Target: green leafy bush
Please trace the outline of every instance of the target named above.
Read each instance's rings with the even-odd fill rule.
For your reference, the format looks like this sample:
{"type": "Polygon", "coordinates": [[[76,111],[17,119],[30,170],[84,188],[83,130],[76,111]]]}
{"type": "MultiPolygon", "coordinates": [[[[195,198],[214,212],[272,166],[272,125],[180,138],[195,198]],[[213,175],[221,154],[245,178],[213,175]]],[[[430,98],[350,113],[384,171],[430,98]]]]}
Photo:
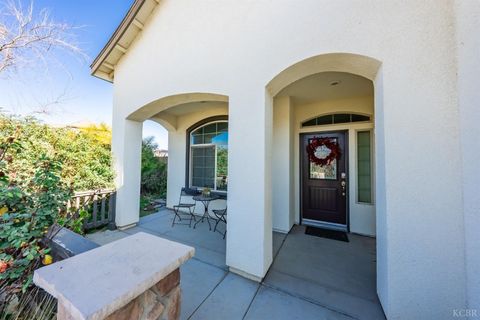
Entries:
{"type": "Polygon", "coordinates": [[[82,234],[83,220],[88,218],[88,212],[81,209],[77,216],[67,211],[67,202],[72,196],[74,190],[107,188],[112,186],[113,176],[111,165],[110,145],[106,143],[108,139],[104,131],[102,134],[74,129],[49,127],[32,118],[10,117],[0,114],[0,315],[15,301],[29,301],[32,297],[32,281],[33,271],[42,265],[52,263],[52,258],[49,254],[50,248],[43,240],[50,227],[56,223],[67,227],[82,234]]]}
{"type": "Polygon", "coordinates": [[[0,288],[4,291],[15,292],[24,291],[30,286],[34,269],[40,265],[42,258],[48,257],[49,249],[42,243],[42,239],[50,226],[57,221],[59,217],[66,214],[66,204],[72,193],[71,188],[61,180],[60,174],[62,169],[61,162],[49,157],[43,153],[35,163],[32,176],[28,177],[14,165],[16,156],[22,154],[25,148],[18,140],[21,130],[18,126],[16,134],[5,138],[0,143],[0,288]]]}
{"type": "Polygon", "coordinates": [[[43,154],[62,163],[62,170],[60,174],[62,182],[69,184],[76,191],[82,191],[107,188],[113,188],[113,175],[110,141],[111,133],[108,128],[103,125],[97,127],[93,126],[82,128],[55,128],[46,125],[31,117],[19,117],[7,116],[0,113],[0,138],[12,136],[18,128],[22,129],[17,142],[24,147],[21,152],[15,156],[15,160],[11,165],[17,172],[15,178],[19,180],[31,177],[35,170],[36,163],[43,154]]]}
{"type": "Polygon", "coordinates": [[[152,195],[163,198],[166,196],[167,180],[167,164],[165,160],[155,156],[154,151],[159,147],[154,141],[154,137],[148,137],[143,139],[142,146],[142,156],[141,179],[141,193],[143,196],[148,195],[152,195]]]}

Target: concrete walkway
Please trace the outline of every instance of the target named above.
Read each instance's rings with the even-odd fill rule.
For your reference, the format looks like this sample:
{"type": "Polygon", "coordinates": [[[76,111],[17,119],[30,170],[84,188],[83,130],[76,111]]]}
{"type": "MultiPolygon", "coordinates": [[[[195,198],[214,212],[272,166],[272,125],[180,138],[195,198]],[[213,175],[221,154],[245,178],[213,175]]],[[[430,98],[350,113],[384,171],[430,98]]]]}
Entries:
{"type": "Polygon", "coordinates": [[[195,257],[186,263],[181,269],[182,304],[181,319],[376,319],[385,319],[375,292],[375,239],[349,234],[349,243],[305,235],[303,226],[295,226],[289,234],[273,233],[273,247],[274,261],[263,282],[260,284],[229,272],[225,262],[226,245],[220,234],[209,231],[207,222],[199,223],[196,229],[183,225],[170,226],[174,213],[165,209],[141,219],[138,226],[124,231],[102,231],[87,236],[101,245],[141,231],[196,247],[195,257]]]}

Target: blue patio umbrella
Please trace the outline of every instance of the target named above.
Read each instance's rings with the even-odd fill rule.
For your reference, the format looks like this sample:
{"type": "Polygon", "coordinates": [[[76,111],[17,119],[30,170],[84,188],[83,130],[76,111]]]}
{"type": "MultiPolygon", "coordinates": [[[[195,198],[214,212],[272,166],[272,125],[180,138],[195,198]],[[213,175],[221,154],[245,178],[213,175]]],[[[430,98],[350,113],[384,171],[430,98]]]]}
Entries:
{"type": "Polygon", "coordinates": [[[219,145],[227,145],[228,143],[228,132],[223,132],[213,138],[212,139],[212,143],[219,145]]]}

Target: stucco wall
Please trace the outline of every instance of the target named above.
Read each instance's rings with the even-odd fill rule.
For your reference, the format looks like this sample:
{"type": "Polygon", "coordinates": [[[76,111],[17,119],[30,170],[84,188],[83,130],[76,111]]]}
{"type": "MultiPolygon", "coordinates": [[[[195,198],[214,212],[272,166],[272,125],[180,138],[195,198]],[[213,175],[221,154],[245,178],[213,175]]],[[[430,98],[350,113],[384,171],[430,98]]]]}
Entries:
{"type": "Polygon", "coordinates": [[[480,223],[480,198],[478,194],[480,177],[480,169],[478,165],[480,157],[480,128],[479,124],[480,116],[480,110],[478,106],[480,99],[477,77],[480,72],[480,43],[478,39],[478,30],[480,30],[480,2],[457,1],[455,6],[458,42],[457,57],[459,65],[458,74],[458,83],[462,154],[463,198],[465,230],[466,275],[467,283],[467,306],[471,309],[480,310],[480,242],[478,238],[478,231],[480,223]]]}
{"type": "Polygon", "coordinates": [[[290,230],[294,223],[295,219],[294,200],[295,196],[292,191],[293,182],[293,159],[294,155],[293,150],[293,107],[289,97],[285,97],[274,100],[273,113],[273,130],[272,161],[271,165],[272,169],[272,224],[275,231],[286,233],[290,230]]]}
{"type": "MultiPolygon", "coordinates": [[[[263,277],[271,262],[271,184],[270,155],[272,119],[272,104],[265,92],[265,85],[278,73],[292,64],[313,56],[334,52],[347,52],[372,57],[382,62],[381,82],[375,81],[375,102],[377,149],[377,190],[378,294],[388,318],[449,318],[453,308],[464,308],[466,299],[462,183],[457,98],[458,92],[455,83],[457,68],[453,7],[451,1],[328,1],[306,0],[300,5],[295,1],[221,1],[163,0],[139,37],[116,67],[114,90],[114,148],[117,170],[125,178],[118,180],[120,189],[127,182],[135,182],[138,173],[126,171],[135,164],[137,147],[130,139],[138,138],[138,128],[130,131],[128,123],[122,120],[136,109],[163,96],[187,92],[207,92],[224,94],[229,97],[230,134],[229,155],[230,194],[250,193],[250,200],[229,197],[229,221],[227,237],[227,264],[254,276],[263,277]]],[[[137,200],[132,196],[125,203],[125,208],[133,208],[127,202],[137,200]]],[[[468,1],[465,8],[459,15],[468,14],[468,1]]],[[[473,241],[479,237],[473,233],[467,241],[473,241]]],[[[133,213],[124,213],[131,216],[124,219],[134,221],[133,213]]],[[[466,131],[464,141],[474,132],[466,131]]],[[[478,43],[471,35],[468,40],[478,43]]],[[[343,65],[344,69],[355,66],[343,65]]]]}

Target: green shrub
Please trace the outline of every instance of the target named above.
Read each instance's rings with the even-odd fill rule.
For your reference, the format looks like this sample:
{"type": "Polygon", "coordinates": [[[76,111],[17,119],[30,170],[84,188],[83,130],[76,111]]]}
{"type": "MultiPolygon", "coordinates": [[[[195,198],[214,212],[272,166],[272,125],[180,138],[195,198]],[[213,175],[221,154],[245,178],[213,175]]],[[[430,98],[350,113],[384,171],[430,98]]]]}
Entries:
{"type": "Polygon", "coordinates": [[[32,176],[36,163],[41,155],[45,155],[62,163],[62,170],[60,174],[62,182],[70,185],[76,191],[82,191],[113,187],[113,174],[111,151],[108,137],[112,133],[104,126],[100,126],[96,129],[92,126],[80,129],[64,128],[55,128],[46,125],[31,117],[19,117],[7,116],[0,113],[0,138],[12,136],[17,130],[21,131],[17,142],[23,146],[22,151],[15,156],[15,161],[10,165],[18,171],[16,178],[20,180],[32,176]]]}
{"type": "Polygon", "coordinates": [[[35,164],[32,175],[28,177],[17,169],[14,158],[25,150],[23,145],[17,141],[19,129],[16,136],[10,136],[0,142],[0,287],[1,291],[24,291],[30,286],[34,270],[40,265],[42,258],[46,257],[50,249],[41,242],[49,227],[57,221],[62,215],[66,216],[66,204],[72,195],[72,189],[62,181],[60,175],[62,168],[62,163],[43,154],[35,164]],[[22,179],[17,178],[21,175],[22,179]]]}
{"type": "Polygon", "coordinates": [[[154,141],[154,137],[148,137],[142,140],[142,156],[141,179],[141,194],[144,195],[156,195],[154,196],[165,198],[167,185],[167,164],[165,160],[155,156],[154,151],[159,147],[154,141]]]}
{"type": "Polygon", "coordinates": [[[50,249],[43,239],[49,228],[56,223],[67,227],[77,232],[82,233],[83,219],[88,218],[88,213],[82,209],[76,217],[67,211],[67,201],[72,197],[74,190],[109,188],[113,186],[113,172],[111,168],[111,159],[108,130],[104,130],[100,133],[96,130],[81,130],[65,128],[53,128],[43,124],[32,118],[11,117],[0,114],[0,314],[4,315],[6,308],[16,301],[28,301],[33,295],[32,278],[34,270],[44,264],[51,263],[50,249]]]}

